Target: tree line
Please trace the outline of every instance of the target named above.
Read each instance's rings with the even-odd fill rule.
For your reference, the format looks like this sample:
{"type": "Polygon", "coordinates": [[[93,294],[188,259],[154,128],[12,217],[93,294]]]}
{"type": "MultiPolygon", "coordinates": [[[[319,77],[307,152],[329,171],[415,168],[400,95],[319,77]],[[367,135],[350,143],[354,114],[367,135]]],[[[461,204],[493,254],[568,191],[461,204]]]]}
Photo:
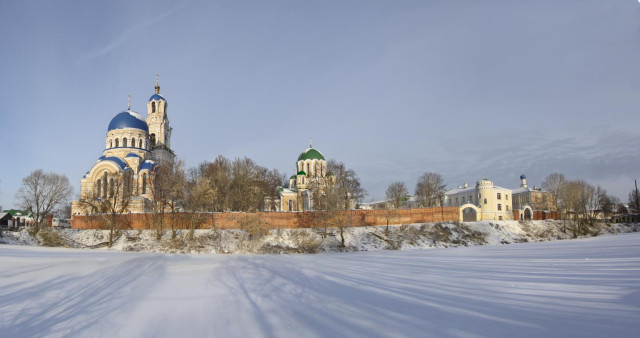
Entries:
{"type": "Polygon", "coordinates": [[[553,196],[562,215],[562,219],[574,221],[576,227],[573,231],[577,233],[585,231],[587,225],[593,224],[597,218],[601,216],[606,219],[610,217],[614,214],[637,213],[640,209],[638,203],[638,193],[637,189],[632,189],[629,194],[628,204],[626,205],[617,197],[609,194],[605,189],[598,185],[593,185],[583,179],[568,180],[563,173],[551,173],[542,182],[542,187],[553,196]]]}
{"type": "MultiPolygon", "coordinates": [[[[157,168],[149,177],[149,188],[154,199],[145,201],[153,228],[161,230],[168,226],[163,225],[165,213],[186,212],[190,214],[233,211],[250,212],[265,210],[275,210],[279,196],[278,187],[286,186],[286,175],[275,169],[269,169],[259,165],[247,157],[230,160],[222,155],[211,161],[204,161],[195,167],[186,169],[181,161],[157,168]]],[[[579,179],[569,180],[561,173],[552,173],[543,180],[542,187],[553,196],[564,219],[592,222],[601,215],[607,218],[616,213],[637,213],[640,209],[637,190],[633,189],[629,194],[628,207],[601,187],[579,179]]],[[[53,212],[55,208],[68,204],[72,194],[72,189],[66,176],[37,169],[24,178],[16,197],[20,207],[32,214],[36,223],[42,225],[45,215],[53,212]]],[[[346,167],[344,163],[330,160],[327,167],[328,179],[312,181],[309,188],[314,200],[314,209],[329,212],[353,208],[366,194],[355,171],[346,167]]],[[[128,181],[123,176],[115,178],[112,189],[115,193],[102,197],[98,191],[94,194],[90,192],[78,198],[78,202],[93,213],[104,215],[111,229],[115,229],[117,215],[126,212],[132,202],[128,181]]],[[[417,207],[433,207],[443,205],[445,186],[443,176],[437,173],[425,172],[419,178],[414,190],[417,207]]],[[[409,192],[404,182],[392,182],[384,193],[388,201],[383,207],[389,209],[397,209],[405,206],[409,192]]]]}
{"type": "MultiPolygon", "coordinates": [[[[414,194],[416,201],[418,207],[429,208],[443,205],[446,187],[443,176],[439,173],[425,172],[419,178],[414,189],[414,194]]],[[[385,196],[388,201],[381,207],[398,209],[404,206],[408,207],[413,206],[407,200],[409,192],[404,182],[398,181],[390,184],[385,192],[385,196]]]]}

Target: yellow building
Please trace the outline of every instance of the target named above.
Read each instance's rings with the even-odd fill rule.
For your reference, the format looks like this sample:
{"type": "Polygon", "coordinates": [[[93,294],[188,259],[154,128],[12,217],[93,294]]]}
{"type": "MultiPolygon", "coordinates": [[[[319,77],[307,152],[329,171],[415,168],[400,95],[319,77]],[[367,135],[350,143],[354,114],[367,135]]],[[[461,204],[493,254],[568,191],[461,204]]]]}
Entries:
{"type": "MultiPolygon", "coordinates": [[[[126,190],[125,195],[130,195],[127,212],[139,213],[148,211],[149,202],[152,198],[151,191],[149,187],[149,177],[160,165],[173,162],[175,157],[170,147],[171,130],[167,113],[167,102],[161,94],[157,78],[155,92],[147,102],[147,115],[146,119],[136,112],[132,110],[129,103],[128,109],[116,115],[109,123],[105,139],[105,149],[96,162],[81,180],[81,199],[92,198],[109,198],[126,190]]],[[[89,213],[79,200],[72,202],[72,215],[81,215],[89,213]]]]}
{"type": "Polygon", "coordinates": [[[548,192],[536,187],[528,187],[526,176],[523,172],[520,177],[521,183],[520,187],[512,190],[513,200],[514,218],[521,220],[530,220],[553,219],[559,218],[559,215],[557,211],[557,204],[553,195],[548,192]]]}
{"type": "Polygon", "coordinates": [[[466,184],[456,189],[449,190],[445,193],[444,206],[459,206],[461,215],[460,219],[466,221],[493,220],[512,220],[513,218],[511,190],[496,186],[490,180],[483,178],[477,182],[475,186],[470,187],[466,184]]]}

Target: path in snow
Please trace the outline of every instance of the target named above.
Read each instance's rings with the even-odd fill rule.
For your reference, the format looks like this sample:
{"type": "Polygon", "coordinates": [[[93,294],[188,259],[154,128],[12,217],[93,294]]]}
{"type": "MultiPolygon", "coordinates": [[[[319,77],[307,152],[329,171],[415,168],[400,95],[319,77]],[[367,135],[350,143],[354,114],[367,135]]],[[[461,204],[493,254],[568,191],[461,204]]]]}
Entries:
{"type": "Polygon", "coordinates": [[[0,246],[0,337],[63,335],[123,337],[158,336],[234,336],[238,337],[391,336],[454,336],[611,337],[636,336],[640,330],[640,233],[578,240],[448,249],[338,253],[313,255],[203,256],[105,252],[11,246],[0,246]]]}

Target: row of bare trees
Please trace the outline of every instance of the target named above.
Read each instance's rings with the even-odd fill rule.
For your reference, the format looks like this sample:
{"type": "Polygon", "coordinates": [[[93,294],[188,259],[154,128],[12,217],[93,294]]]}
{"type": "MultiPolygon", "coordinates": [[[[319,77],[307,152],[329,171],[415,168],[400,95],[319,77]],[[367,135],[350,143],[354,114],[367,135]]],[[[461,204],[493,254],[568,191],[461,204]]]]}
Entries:
{"type": "MultiPolygon", "coordinates": [[[[444,179],[441,174],[430,172],[426,172],[419,177],[419,178],[414,191],[416,200],[418,206],[427,208],[430,207],[441,206],[443,201],[446,184],[444,183],[444,179]]],[[[408,190],[403,182],[393,182],[388,187],[385,193],[386,198],[388,202],[385,208],[391,208],[398,209],[404,205],[409,194],[408,190]]]]}
{"type": "Polygon", "coordinates": [[[565,218],[570,218],[575,220],[580,219],[591,222],[600,216],[607,218],[618,211],[621,204],[618,198],[607,193],[607,191],[599,185],[595,186],[582,179],[568,180],[562,173],[552,173],[545,178],[542,183],[542,187],[553,196],[557,203],[559,209],[565,218]]]}
{"type": "Polygon", "coordinates": [[[562,173],[551,173],[542,181],[542,187],[553,196],[562,215],[562,219],[574,221],[570,228],[575,235],[582,234],[586,232],[588,226],[593,224],[599,217],[608,218],[615,213],[623,212],[623,205],[618,198],[607,193],[605,189],[598,185],[595,186],[582,179],[568,180],[562,173]]]}

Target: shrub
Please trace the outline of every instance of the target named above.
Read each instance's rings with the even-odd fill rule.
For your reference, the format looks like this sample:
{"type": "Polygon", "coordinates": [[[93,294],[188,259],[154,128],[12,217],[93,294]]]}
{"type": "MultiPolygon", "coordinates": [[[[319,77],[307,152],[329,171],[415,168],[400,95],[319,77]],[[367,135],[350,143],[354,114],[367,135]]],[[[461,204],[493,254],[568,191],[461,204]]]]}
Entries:
{"type": "Polygon", "coordinates": [[[297,249],[297,253],[317,253],[324,239],[309,233],[309,232],[303,230],[297,231],[298,230],[293,230],[290,235],[290,237],[297,249]]]}
{"type": "Polygon", "coordinates": [[[66,242],[65,238],[60,235],[58,231],[51,229],[44,229],[38,232],[38,236],[40,237],[42,245],[49,247],[58,247],[65,246],[66,242]]]}
{"type": "Polygon", "coordinates": [[[260,220],[258,216],[254,215],[250,215],[243,218],[239,221],[240,228],[248,234],[250,240],[256,240],[261,238],[269,234],[269,230],[264,227],[260,224],[260,220]]]}

